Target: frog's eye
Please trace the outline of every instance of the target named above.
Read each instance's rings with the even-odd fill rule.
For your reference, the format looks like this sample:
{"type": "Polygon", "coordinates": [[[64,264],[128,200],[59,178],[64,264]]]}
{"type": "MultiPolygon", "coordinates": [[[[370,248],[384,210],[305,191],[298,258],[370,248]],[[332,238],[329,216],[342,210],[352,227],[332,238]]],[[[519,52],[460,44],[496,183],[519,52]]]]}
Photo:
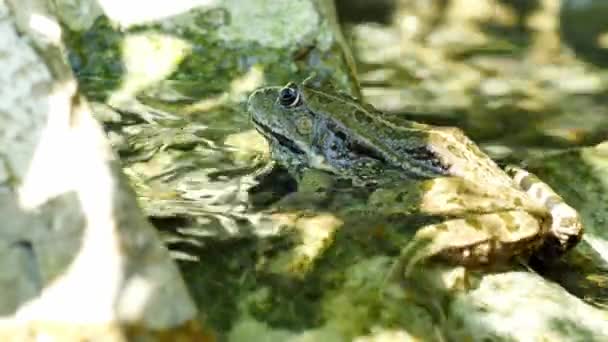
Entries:
{"type": "Polygon", "coordinates": [[[286,86],[280,90],[279,95],[279,102],[282,106],[287,107],[293,107],[297,106],[301,103],[300,98],[300,94],[298,90],[296,84],[291,83],[286,86]]]}

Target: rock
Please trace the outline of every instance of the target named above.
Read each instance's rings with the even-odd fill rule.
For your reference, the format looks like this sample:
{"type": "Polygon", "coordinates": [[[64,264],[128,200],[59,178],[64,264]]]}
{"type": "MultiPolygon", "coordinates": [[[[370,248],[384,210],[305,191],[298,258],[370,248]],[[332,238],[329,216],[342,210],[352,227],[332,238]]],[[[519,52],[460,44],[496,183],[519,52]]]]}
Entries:
{"type": "Polygon", "coordinates": [[[176,268],[158,237],[141,213],[99,126],[92,116],[89,106],[77,91],[76,83],[61,52],[63,48],[56,34],[62,32],[55,17],[44,9],[48,5],[44,0],[13,4],[11,8],[0,1],[0,63],[4,66],[0,71],[0,163],[3,172],[0,181],[0,233],[3,237],[0,243],[0,339],[19,341],[46,339],[67,340],[105,339],[112,341],[123,341],[128,338],[140,338],[145,341],[158,340],[161,336],[184,337],[203,341],[212,338],[202,328],[197,316],[197,311],[176,268]],[[38,25],[45,25],[42,31],[38,25]]]}
{"type": "MultiPolygon", "coordinates": [[[[243,101],[249,92],[263,84],[284,84],[291,80],[302,80],[313,72],[333,80],[342,88],[356,94],[358,90],[354,76],[354,64],[337,24],[332,3],[318,0],[292,1],[286,0],[274,1],[262,0],[244,3],[236,0],[193,3],[187,6],[159,1],[147,10],[112,6],[110,1],[100,3],[106,16],[98,15],[89,26],[69,25],[72,29],[66,32],[66,40],[72,65],[87,95],[99,100],[108,100],[110,104],[120,107],[135,96],[158,110],[156,99],[170,92],[175,99],[189,104],[217,99],[220,105],[243,101]],[[250,82],[248,86],[236,92],[234,88],[256,70],[261,71],[261,77],[250,82]],[[221,97],[228,93],[231,97],[221,97]]],[[[68,24],[73,20],[66,14],[61,19],[68,24]]]]}
{"type": "Polygon", "coordinates": [[[469,339],[474,340],[517,340],[521,341],[545,339],[550,340],[577,340],[600,341],[608,338],[608,330],[606,312],[587,304],[569,293],[559,286],[548,282],[537,275],[527,272],[507,272],[484,276],[477,288],[465,294],[457,295],[450,306],[450,320],[447,324],[448,335],[455,340],[469,339]]]}

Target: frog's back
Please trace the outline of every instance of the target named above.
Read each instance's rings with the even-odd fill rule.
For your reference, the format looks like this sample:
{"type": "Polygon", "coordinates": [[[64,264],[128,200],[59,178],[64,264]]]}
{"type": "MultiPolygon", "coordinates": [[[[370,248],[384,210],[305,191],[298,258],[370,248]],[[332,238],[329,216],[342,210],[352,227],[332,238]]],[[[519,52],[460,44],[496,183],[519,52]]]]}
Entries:
{"type": "Polygon", "coordinates": [[[461,129],[450,127],[429,127],[427,139],[434,152],[441,158],[442,162],[450,166],[449,171],[450,175],[468,179],[481,184],[511,187],[513,186],[513,180],[490,158],[471,140],[465,135],[461,129]]]}
{"type": "Polygon", "coordinates": [[[354,156],[362,151],[375,159],[385,167],[401,169],[408,176],[418,178],[431,178],[442,175],[447,175],[447,170],[431,152],[425,140],[426,132],[418,128],[419,124],[409,121],[396,118],[390,118],[369,105],[361,103],[343,94],[330,93],[308,87],[305,91],[305,100],[310,110],[315,114],[318,122],[325,123],[322,128],[348,140],[345,144],[354,156]]]}
{"type": "Polygon", "coordinates": [[[345,95],[329,93],[308,88],[306,94],[308,106],[322,119],[332,123],[331,129],[340,131],[349,139],[353,149],[365,150],[380,158],[388,166],[401,169],[405,176],[416,178],[433,178],[443,176],[458,176],[482,184],[502,186],[508,187],[513,185],[511,179],[458,128],[429,126],[404,119],[396,115],[385,114],[366,104],[361,103],[345,95]]]}

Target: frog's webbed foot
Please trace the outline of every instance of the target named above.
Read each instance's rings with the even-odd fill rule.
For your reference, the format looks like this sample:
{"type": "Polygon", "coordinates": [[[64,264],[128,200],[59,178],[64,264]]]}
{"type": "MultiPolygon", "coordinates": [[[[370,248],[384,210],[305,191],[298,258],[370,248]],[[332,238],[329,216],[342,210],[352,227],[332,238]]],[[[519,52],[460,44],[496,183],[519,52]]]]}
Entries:
{"type": "Polygon", "coordinates": [[[535,201],[544,207],[550,212],[551,218],[551,225],[549,229],[549,236],[542,248],[541,254],[552,256],[556,256],[562,254],[572,248],[581,240],[583,232],[583,227],[579,216],[576,210],[571,207],[549,186],[533,174],[525,170],[509,164],[505,169],[508,174],[514,179],[515,183],[535,201]]]}

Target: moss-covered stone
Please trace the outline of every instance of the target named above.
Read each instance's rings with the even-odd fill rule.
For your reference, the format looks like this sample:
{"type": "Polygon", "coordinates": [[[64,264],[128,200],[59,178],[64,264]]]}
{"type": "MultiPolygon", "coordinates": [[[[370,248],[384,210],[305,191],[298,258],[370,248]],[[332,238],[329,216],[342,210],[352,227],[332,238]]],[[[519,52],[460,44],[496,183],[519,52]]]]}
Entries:
{"type": "Polygon", "coordinates": [[[101,96],[101,100],[133,78],[139,86],[127,95],[138,96],[143,91],[169,86],[183,98],[192,102],[230,90],[234,80],[244,76],[254,65],[263,71],[263,79],[259,81],[268,84],[282,84],[294,79],[301,80],[313,72],[333,79],[339,86],[348,91],[357,91],[349,61],[349,52],[344,50],[341,34],[334,24],[335,19],[330,17],[331,6],[321,1],[253,1],[247,2],[226,0],[211,8],[194,9],[165,19],[118,29],[111,19],[101,15],[86,31],[67,30],[66,40],[69,48],[70,60],[86,94],[101,96]],[[150,78],[160,70],[167,70],[157,77],[150,78]]]}

